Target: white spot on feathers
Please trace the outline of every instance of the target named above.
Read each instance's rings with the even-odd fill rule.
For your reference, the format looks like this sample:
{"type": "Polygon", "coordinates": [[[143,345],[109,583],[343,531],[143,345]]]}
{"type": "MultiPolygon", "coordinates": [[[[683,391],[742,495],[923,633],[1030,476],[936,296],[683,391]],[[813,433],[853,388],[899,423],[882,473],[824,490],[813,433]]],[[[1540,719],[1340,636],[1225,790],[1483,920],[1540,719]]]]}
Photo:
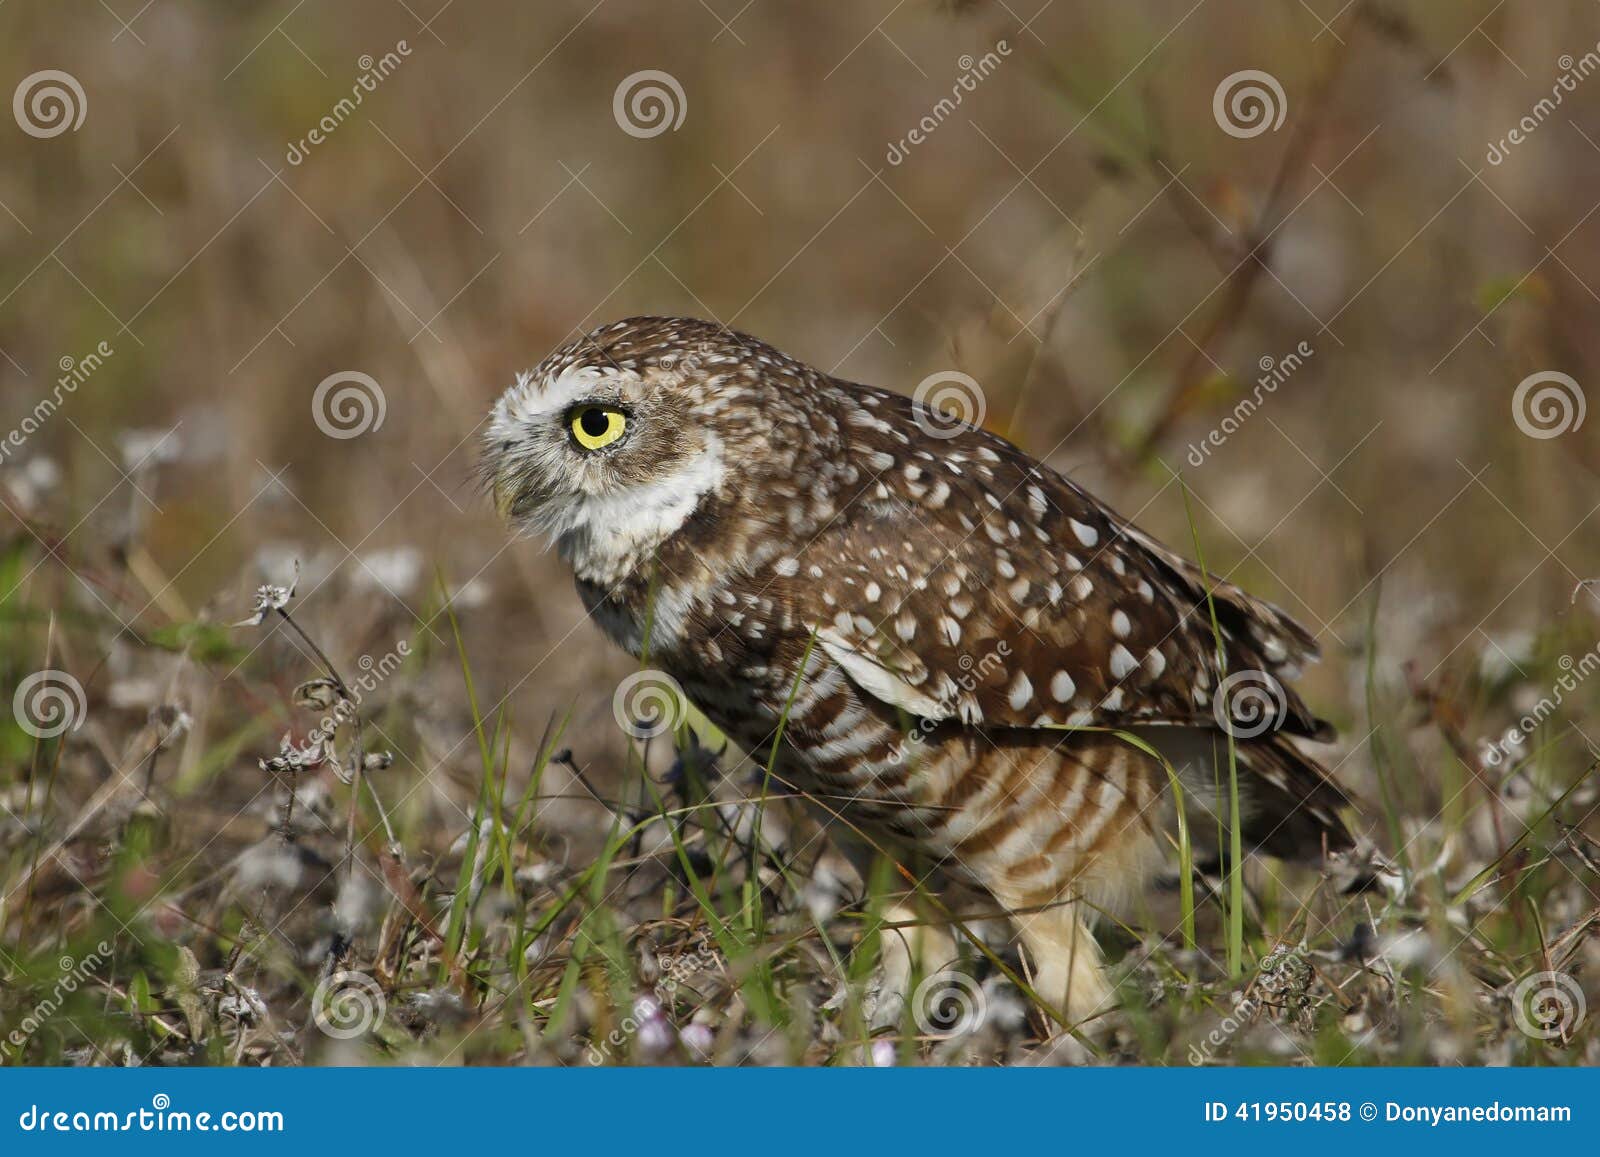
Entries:
{"type": "Polygon", "coordinates": [[[1064,703],[1069,702],[1076,690],[1074,681],[1066,671],[1058,669],[1052,677],[1050,685],[1050,693],[1057,702],[1064,703]]]}
{"type": "Polygon", "coordinates": [[[1031,682],[1025,673],[1019,673],[1009,690],[1008,701],[1013,710],[1021,711],[1033,697],[1033,690],[1031,682]]]}

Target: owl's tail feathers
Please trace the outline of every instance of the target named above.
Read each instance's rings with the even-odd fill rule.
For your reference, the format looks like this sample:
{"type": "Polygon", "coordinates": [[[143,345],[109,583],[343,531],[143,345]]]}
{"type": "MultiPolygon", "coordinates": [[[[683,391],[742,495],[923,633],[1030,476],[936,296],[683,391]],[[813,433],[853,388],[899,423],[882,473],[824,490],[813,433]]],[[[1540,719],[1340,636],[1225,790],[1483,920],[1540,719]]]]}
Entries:
{"type": "Polygon", "coordinates": [[[1288,738],[1275,738],[1236,745],[1242,789],[1248,776],[1243,834],[1246,845],[1281,859],[1324,866],[1339,883],[1341,892],[1359,892],[1374,888],[1392,889],[1400,878],[1395,868],[1371,843],[1351,831],[1345,815],[1359,810],[1351,798],[1314,759],[1309,758],[1288,738]]]}
{"type": "MultiPolygon", "coordinates": [[[[1245,822],[1243,832],[1246,843],[1278,858],[1294,861],[1317,861],[1325,851],[1344,851],[1356,843],[1341,813],[1355,805],[1317,762],[1301,753],[1288,739],[1275,738],[1241,742],[1235,745],[1245,822]]],[[[1226,754],[1219,761],[1219,771],[1226,776],[1226,754]]]]}
{"type": "MultiPolygon", "coordinates": [[[[1324,867],[1337,879],[1342,891],[1359,891],[1376,886],[1388,887],[1399,877],[1372,845],[1352,832],[1345,817],[1361,810],[1320,765],[1282,734],[1235,742],[1243,842],[1248,851],[1258,851],[1279,859],[1324,867]]],[[[1230,818],[1227,739],[1217,733],[1161,733],[1152,728],[1147,734],[1177,770],[1184,789],[1185,805],[1198,868],[1203,875],[1216,868],[1223,858],[1230,818]]]]}
{"type": "MultiPolygon", "coordinates": [[[[1235,741],[1232,752],[1237,769],[1242,841],[1246,850],[1326,869],[1343,891],[1359,891],[1376,886],[1394,891],[1401,877],[1368,840],[1353,832],[1346,819],[1362,811],[1316,760],[1303,752],[1295,741],[1280,733],[1235,741]]],[[[1195,869],[1206,876],[1222,862],[1229,838],[1231,812],[1229,751],[1226,734],[1210,729],[1150,727],[1136,733],[1176,773],[1182,788],[1195,869]]]]}

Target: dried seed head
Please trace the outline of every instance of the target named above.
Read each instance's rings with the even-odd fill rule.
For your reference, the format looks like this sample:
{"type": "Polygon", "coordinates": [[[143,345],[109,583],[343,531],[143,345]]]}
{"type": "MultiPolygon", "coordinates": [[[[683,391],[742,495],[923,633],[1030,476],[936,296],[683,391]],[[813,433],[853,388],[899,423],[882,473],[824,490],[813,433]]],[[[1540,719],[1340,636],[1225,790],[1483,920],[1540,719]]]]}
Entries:
{"type": "Polygon", "coordinates": [[[343,698],[336,682],[329,677],[320,677],[301,683],[295,690],[294,701],[297,706],[311,710],[329,711],[343,698]]]}
{"type": "Polygon", "coordinates": [[[321,738],[303,746],[294,745],[290,733],[285,733],[280,742],[280,749],[278,755],[257,761],[264,772],[273,774],[294,773],[320,766],[332,756],[332,751],[321,738]]]}
{"type": "Polygon", "coordinates": [[[294,564],[294,574],[288,587],[264,584],[257,589],[252,614],[249,618],[240,621],[234,626],[259,626],[269,613],[285,608],[294,596],[299,576],[299,563],[297,559],[294,564]]]}

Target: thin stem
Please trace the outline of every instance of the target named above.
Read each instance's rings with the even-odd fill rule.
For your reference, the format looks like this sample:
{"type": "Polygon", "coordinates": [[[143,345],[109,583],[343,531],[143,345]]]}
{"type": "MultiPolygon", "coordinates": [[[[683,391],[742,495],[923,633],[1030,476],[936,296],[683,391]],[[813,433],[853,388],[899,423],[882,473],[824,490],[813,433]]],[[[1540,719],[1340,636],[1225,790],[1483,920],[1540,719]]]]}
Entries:
{"type": "MultiPolygon", "coordinates": [[[[355,864],[356,826],[365,760],[363,724],[358,701],[328,655],[293,618],[286,607],[277,607],[278,613],[313,653],[335,685],[342,701],[351,705],[354,722],[355,750],[350,782],[352,788],[347,818],[345,865],[348,880],[353,880],[355,864]]],[[[389,829],[390,843],[394,843],[393,832],[389,829]]],[[[388,831],[387,816],[383,816],[385,825],[388,831]]],[[[336,761],[339,757],[336,749],[333,754],[336,761]]]]}

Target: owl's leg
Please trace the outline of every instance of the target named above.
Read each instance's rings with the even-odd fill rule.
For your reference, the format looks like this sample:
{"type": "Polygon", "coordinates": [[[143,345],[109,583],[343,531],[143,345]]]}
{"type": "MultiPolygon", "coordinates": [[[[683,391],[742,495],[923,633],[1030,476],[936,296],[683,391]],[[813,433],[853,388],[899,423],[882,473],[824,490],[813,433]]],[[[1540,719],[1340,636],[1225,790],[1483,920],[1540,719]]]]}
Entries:
{"type": "Polygon", "coordinates": [[[1078,901],[1071,901],[1016,917],[1018,933],[1028,953],[1034,972],[1034,988],[1040,998],[1065,1016],[1069,1024],[1091,1032],[1095,1031],[1094,1019],[1114,1006],[1114,994],[1104,969],[1098,944],[1083,918],[1078,901]]]}
{"type": "Polygon", "coordinates": [[[929,913],[923,911],[915,894],[903,893],[892,898],[885,905],[883,914],[886,925],[881,932],[880,966],[882,974],[877,1002],[871,1017],[873,1029],[898,1027],[903,1023],[906,1007],[911,998],[915,975],[928,976],[951,967],[958,958],[957,945],[949,930],[941,924],[928,923],[929,913]]]}
{"type": "MultiPolygon", "coordinates": [[[[883,903],[879,969],[875,979],[876,997],[871,1003],[870,1028],[876,1030],[901,1027],[917,975],[927,976],[952,966],[958,956],[956,940],[948,927],[912,892],[897,892],[886,897],[883,903]]],[[[860,879],[863,897],[868,892],[878,852],[872,845],[832,826],[827,826],[837,848],[849,861],[860,879]]]]}

